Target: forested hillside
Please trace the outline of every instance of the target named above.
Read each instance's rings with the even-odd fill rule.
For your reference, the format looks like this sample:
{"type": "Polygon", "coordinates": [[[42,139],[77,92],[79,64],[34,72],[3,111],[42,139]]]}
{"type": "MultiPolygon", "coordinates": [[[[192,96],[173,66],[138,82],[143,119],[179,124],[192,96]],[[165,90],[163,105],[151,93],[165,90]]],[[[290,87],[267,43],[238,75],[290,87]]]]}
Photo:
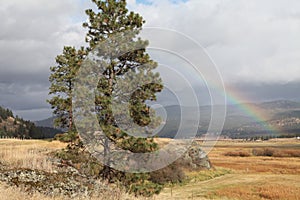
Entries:
{"type": "Polygon", "coordinates": [[[35,126],[33,122],[25,120],[17,116],[14,116],[13,112],[11,110],[0,107],[0,136],[1,138],[6,137],[10,137],[27,139],[31,138],[34,139],[38,139],[51,138],[60,131],[57,130],[52,128],[39,127],[35,126]]]}

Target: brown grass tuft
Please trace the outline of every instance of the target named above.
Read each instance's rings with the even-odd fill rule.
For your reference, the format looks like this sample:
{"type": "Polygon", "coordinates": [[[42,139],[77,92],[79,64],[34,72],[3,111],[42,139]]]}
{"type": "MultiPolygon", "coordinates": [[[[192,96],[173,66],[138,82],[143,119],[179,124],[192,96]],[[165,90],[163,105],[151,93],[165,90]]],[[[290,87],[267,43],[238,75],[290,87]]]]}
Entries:
{"type": "Polygon", "coordinates": [[[261,156],[278,157],[300,157],[300,150],[298,149],[285,149],[267,148],[256,148],[254,149],[253,150],[253,155],[257,156],[261,156]]]}
{"type": "Polygon", "coordinates": [[[267,199],[275,200],[279,199],[292,200],[298,200],[300,196],[300,188],[293,186],[282,185],[276,184],[272,184],[270,185],[265,185],[258,188],[258,193],[260,197],[267,199]]]}
{"type": "Polygon", "coordinates": [[[250,187],[229,187],[229,188],[217,190],[217,191],[209,193],[207,196],[213,199],[217,197],[222,197],[222,198],[226,197],[232,199],[237,199],[250,200],[254,200],[255,198],[256,197],[252,195],[252,192],[250,187]]]}
{"type": "Polygon", "coordinates": [[[233,186],[220,189],[214,192],[212,192],[207,196],[212,197],[225,197],[231,199],[255,200],[258,199],[280,200],[296,200],[300,199],[298,198],[300,194],[300,188],[294,186],[290,186],[277,184],[265,184],[267,185],[255,186],[242,186],[244,187],[237,186],[233,186]]]}
{"type": "Polygon", "coordinates": [[[248,152],[246,151],[238,150],[240,151],[230,151],[225,153],[224,155],[226,156],[241,157],[248,157],[252,155],[248,152]]]}

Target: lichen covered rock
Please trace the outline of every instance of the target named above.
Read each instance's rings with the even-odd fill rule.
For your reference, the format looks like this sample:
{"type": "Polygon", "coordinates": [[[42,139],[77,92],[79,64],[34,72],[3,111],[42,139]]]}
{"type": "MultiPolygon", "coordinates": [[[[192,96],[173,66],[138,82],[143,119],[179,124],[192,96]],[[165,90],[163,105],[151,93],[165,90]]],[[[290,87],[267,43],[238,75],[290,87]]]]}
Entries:
{"type": "Polygon", "coordinates": [[[189,167],[193,169],[209,169],[212,167],[208,157],[206,153],[202,150],[201,145],[196,142],[193,142],[188,149],[184,154],[178,161],[178,162],[183,164],[185,167],[189,167]]]}

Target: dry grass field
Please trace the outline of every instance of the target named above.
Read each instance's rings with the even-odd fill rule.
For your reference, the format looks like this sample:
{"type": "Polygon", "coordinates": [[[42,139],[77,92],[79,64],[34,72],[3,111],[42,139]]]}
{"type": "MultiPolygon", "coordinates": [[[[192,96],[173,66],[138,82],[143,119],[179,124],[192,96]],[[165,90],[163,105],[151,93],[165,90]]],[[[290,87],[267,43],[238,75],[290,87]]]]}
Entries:
{"type": "Polygon", "coordinates": [[[48,154],[56,150],[64,148],[66,144],[56,141],[50,142],[46,141],[34,140],[14,140],[7,139],[5,140],[0,140],[0,162],[10,168],[24,168],[42,170],[48,172],[52,172],[53,168],[52,163],[47,155],[48,154]]]}
{"type": "Polygon", "coordinates": [[[160,195],[158,199],[200,199],[255,200],[259,199],[280,200],[296,200],[300,199],[300,157],[282,157],[256,156],[252,155],[253,149],[274,149],[278,152],[297,152],[293,155],[299,155],[300,151],[300,141],[295,139],[278,139],[261,142],[226,141],[219,141],[215,146],[211,152],[209,152],[209,157],[213,165],[217,169],[230,169],[231,173],[215,178],[209,180],[192,183],[182,186],[176,186],[173,188],[166,188],[160,195]],[[242,152],[240,156],[230,156],[227,154],[235,154],[232,152],[242,152]]]}
{"type": "MultiPolygon", "coordinates": [[[[282,139],[261,142],[219,141],[208,155],[215,169],[198,172],[187,172],[190,180],[183,184],[165,188],[160,195],[150,198],[155,200],[182,199],[214,199],[237,200],[255,200],[259,199],[266,200],[296,200],[300,199],[300,157],[298,157],[300,150],[300,141],[293,139],[282,139]],[[254,150],[261,151],[265,149],[271,149],[273,152],[272,156],[259,156],[253,155],[254,150]]],[[[53,168],[47,156],[50,152],[64,147],[66,145],[58,142],[38,141],[28,141],[0,140],[0,162],[11,167],[15,167],[39,169],[51,172],[53,168]]],[[[61,197],[51,198],[38,194],[28,195],[20,189],[9,187],[5,183],[0,183],[0,200],[15,200],[24,199],[35,200],[39,199],[46,200],[61,200],[65,198],[61,197]]],[[[142,198],[135,198],[120,191],[116,190],[117,196],[110,194],[101,194],[97,197],[89,198],[93,200],[99,199],[144,199],[142,198]]]]}
{"type": "Polygon", "coordinates": [[[43,195],[39,193],[29,194],[23,191],[22,189],[14,187],[8,186],[7,184],[1,183],[0,184],[0,199],[3,200],[147,200],[144,198],[137,198],[125,193],[122,191],[117,189],[112,192],[105,193],[99,194],[95,194],[91,197],[88,198],[84,197],[74,197],[70,198],[63,196],[59,196],[51,197],[43,195]]]}

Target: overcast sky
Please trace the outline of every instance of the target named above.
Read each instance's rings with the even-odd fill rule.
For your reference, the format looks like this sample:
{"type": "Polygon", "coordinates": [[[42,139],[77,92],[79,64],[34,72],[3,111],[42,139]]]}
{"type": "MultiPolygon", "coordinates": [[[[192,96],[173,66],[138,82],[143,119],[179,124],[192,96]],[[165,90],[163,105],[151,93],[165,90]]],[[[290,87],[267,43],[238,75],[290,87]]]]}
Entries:
{"type": "MultiPolygon", "coordinates": [[[[285,99],[300,100],[300,38],[300,0],[294,0],[193,0],[128,0],[128,7],[142,15],[147,22],[146,26],[167,28],[179,31],[189,36],[203,46],[220,71],[226,85],[233,87],[245,96],[249,96],[249,101],[260,101],[276,99],[285,99]]],[[[85,32],[81,25],[86,18],[84,10],[90,6],[89,0],[1,0],[0,5],[1,26],[0,33],[0,105],[12,109],[18,114],[27,119],[37,120],[49,117],[51,113],[49,106],[46,102],[49,84],[48,80],[50,66],[54,65],[56,55],[60,54],[64,45],[80,46],[84,44],[85,32]]]]}

